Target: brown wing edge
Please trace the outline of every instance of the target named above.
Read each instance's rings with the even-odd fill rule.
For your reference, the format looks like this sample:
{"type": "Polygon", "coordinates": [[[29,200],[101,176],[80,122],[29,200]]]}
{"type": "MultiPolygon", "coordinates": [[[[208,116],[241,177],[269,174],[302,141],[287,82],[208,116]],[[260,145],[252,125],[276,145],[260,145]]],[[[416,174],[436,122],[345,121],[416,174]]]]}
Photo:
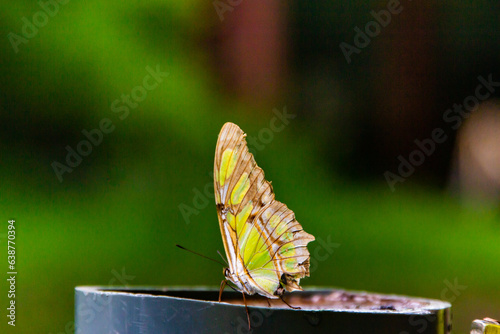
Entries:
{"type": "MultiPolygon", "coordinates": [[[[216,174],[220,167],[220,161],[224,150],[231,146],[240,149],[241,145],[244,152],[239,152],[238,166],[244,161],[252,165],[252,171],[259,175],[253,181],[261,181],[257,190],[253,193],[260,199],[267,193],[269,197],[270,201],[261,207],[259,211],[252,214],[254,220],[267,208],[273,204],[283,204],[282,211],[283,216],[292,216],[287,225],[293,233],[293,237],[292,241],[297,249],[301,249],[301,257],[307,257],[304,261],[298,264],[298,272],[291,273],[284,270],[280,279],[283,288],[287,291],[303,290],[299,283],[301,278],[310,276],[310,254],[307,248],[308,243],[315,240],[314,236],[304,231],[301,226],[295,218],[295,213],[284,204],[274,199],[274,193],[271,183],[265,179],[264,171],[256,164],[253,154],[249,150],[245,139],[246,135],[239,126],[230,122],[226,122],[223,126],[219,134],[216,148],[214,166],[214,182],[215,192],[217,189],[216,174]]],[[[225,237],[222,223],[221,211],[224,206],[216,201],[220,228],[224,242],[228,242],[225,237]]],[[[276,292],[277,295],[283,294],[280,288],[276,292]]],[[[282,242],[278,249],[284,244],[289,242],[282,242]]],[[[237,250],[239,250],[238,245],[235,245],[237,250]]],[[[275,241],[280,241],[278,237],[275,241]]],[[[279,257],[275,260],[279,261],[279,257]]]]}
{"type": "MultiPolygon", "coordinates": [[[[283,220],[287,220],[287,229],[285,232],[293,232],[293,237],[291,241],[282,240],[280,235],[275,241],[279,246],[277,249],[274,258],[278,254],[281,248],[286,244],[292,242],[296,252],[295,258],[299,261],[299,259],[304,259],[298,265],[297,270],[293,272],[287,271],[282,264],[283,274],[280,280],[284,289],[289,292],[297,290],[301,291],[303,290],[300,285],[300,279],[306,277],[310,277],[310,253],[307,247],[308,243],[314,241],[315,237],[303,230],[302,225],[295,219],[295,213],[284,204],[275,200],[277,202],[283,205],[282,212],[282,216],[287,218],[283,218],[283,220]]],[[[285,258],[281,258],[277,257],[275,261],[284,261],[285,258]]]]}
{"type": "MultiPolygon", "coordinates": [[[[216,207],[220,230],[226,255],[227,260],[231,265],[231,259],[229,255],[228,242],[234,242],[231,240],[227,240],[223,225],[224,223],[222,216],[222,211],[227,207],[222,203],[225,199],[221,199],[221,203],[217,200],[219,195],[217,193],[219,188],[218,185],[218,172],[219,170],[223,152],[228,146],[233,145],[236,147],[238,142],[245,137],[244,133],[236,124],[229,122],[224,124],[219,133],[216,145],[215,154],[213,176],[214,174],[214,187],[216,207]]],[[[238,250],[237,245],[234,245],[237,252],[238,250]]]]}

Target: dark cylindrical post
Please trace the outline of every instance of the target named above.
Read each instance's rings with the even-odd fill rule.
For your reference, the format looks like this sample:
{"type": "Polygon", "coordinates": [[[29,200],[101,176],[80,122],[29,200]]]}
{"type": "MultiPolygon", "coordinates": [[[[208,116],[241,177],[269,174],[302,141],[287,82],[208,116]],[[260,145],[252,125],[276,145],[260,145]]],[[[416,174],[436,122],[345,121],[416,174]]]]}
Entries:
{"type": "MultiPolygon", "coordinates": [[[[413,333],[426,334],[449,333],[451,329],[451,304],[441,301],[401,296],[385,295],[363,292],[320,289],[288,294],[287,302],[294,306],[301,306],[300,310],[292,309],[279,300],[273,300],[270,308],[266,300],[258,296],[247,296],[252,333],[334,333],[351,334],[366,333],[377,334],[381,333],[408,334],[413,333]]],[[[218,289],[189,289],[171,288],[157,289],[77,287],[75,293],[75,317],[76,333],[92,334],[111,333],[248,333],[248,322],[241,294],[231,291],[223,292],[223,302],[218,303],[218,289]]]]}

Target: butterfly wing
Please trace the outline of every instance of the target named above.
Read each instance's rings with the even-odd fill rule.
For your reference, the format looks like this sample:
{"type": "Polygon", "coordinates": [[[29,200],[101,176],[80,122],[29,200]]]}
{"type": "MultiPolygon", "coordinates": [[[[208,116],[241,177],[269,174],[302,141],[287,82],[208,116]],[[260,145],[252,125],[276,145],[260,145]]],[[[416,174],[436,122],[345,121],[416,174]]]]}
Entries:
{"type": "Polygon", "coordinates": [[[314,240],[313,236],[305,232],[296,220],[293,212],[282,203],[275,200],[271,184],[265,179],[263,170],[257,165],[247,146],[244,133],[236,124],[226,122],[220,133],[216,148],[214,168],[214,184],[219,223],[230,271],[239,282],[234,282],[247,293],[252,294],[256,292],[270,298],[276,298],[277,291],[281,286],[288,291],[301,290],[299,283],[301,277],[309,276],[309,255],[307,244],[314,240]]]}

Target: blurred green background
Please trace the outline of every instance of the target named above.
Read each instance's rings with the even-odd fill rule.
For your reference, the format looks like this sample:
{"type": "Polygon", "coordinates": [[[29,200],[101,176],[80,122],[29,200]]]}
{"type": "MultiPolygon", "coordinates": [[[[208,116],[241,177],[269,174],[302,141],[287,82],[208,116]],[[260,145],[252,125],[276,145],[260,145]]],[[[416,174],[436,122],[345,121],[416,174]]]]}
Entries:
{"type": "MultiPolygon", "coordinates": [[[[139,1],[41,1],[0,1],[0,126],[1,172],[0,195],[3,271],[7,273],[6,252],[7,221],[15,218],[17,255],[16,328],[6,326],[7,282],[2,283],[2,318],[0,331],[24,333],[73,333],[75,285],[219,285],[223,268],[174,247],[176,243],[214,257],[223,249],[213,200],[211,175],[217,134],[226,121],[234,122],[259,143],[251,147],[268,180],[272,180],[277,199],[289,205],[306,231],[323,240],[310,244],[311,253],[331,250],[313,264],[311,277],[303,280],[303,286],[326,286],[445,299],[453,303],[455,332],[467,332],[473,318],[500,317],[500,219],[498,213],[498,182],[478,172],[466,174],[473,178],[464,181],[459,167],[471,161],[459,155],[463,128],[454,129],[442,118],[445,111],[475,92],[479,77],[499,79],[499,4],[492,1],[444,1],[439,4],[402,1],[390,21],[347,61],[339,45],[343,42],[355,46],[356,30],[375,20],[373,14],[387,9],[388,1],[273,2],[139,1]],[[448,138],[403,182],[397,182],[392,190],[383,174],[387,171],[397,174],[399,154],[406,159],[417,148],[413,140],[429,138],[434,128],[443,128],[448,138]],[[68,146],[75,151],[86,138],[82,131],[97,130],[102,119],[109,119],[114,127],[72,171],[56,175],[53,162],[67,165],[68,146]],[[152,69],[167,73],[150,91],[140,88],[152,69]],[[294,115],[280,131],[272,131],[278,112],[294,115]],[[122,97],[131,94],[137,98],[127,106],[122,97]],[[487,189],[462,186],[484,182],[487,189]]],[[[487,157],[495,157],[498,146],[485,147],[487,157]]],[[[500,170],[497,158],[489,166],[500,170]]],[[[495,101],[496,91],[487,100],[495,101]]]]}

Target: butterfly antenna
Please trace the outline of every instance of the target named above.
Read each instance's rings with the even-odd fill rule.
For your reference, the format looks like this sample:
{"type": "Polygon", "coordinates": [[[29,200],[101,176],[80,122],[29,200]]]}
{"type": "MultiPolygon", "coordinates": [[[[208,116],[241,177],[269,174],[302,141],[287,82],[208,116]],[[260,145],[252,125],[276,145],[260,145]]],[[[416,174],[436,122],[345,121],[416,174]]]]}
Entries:
{"type": "Polygon", "coordinates": [[[217,252],[225,263],[226,263],[227,266],[229,266],[228,262],[227,261],[222,255],[218,249],[217,252]]]}
{"type": "Polygon", "coordinates": [[[196,252],[188,249],[178,244],[176,244],[176,247],[202,257],[217,263],[223,266],[224,267],[225,265],[219,261],[196,252]]]}

